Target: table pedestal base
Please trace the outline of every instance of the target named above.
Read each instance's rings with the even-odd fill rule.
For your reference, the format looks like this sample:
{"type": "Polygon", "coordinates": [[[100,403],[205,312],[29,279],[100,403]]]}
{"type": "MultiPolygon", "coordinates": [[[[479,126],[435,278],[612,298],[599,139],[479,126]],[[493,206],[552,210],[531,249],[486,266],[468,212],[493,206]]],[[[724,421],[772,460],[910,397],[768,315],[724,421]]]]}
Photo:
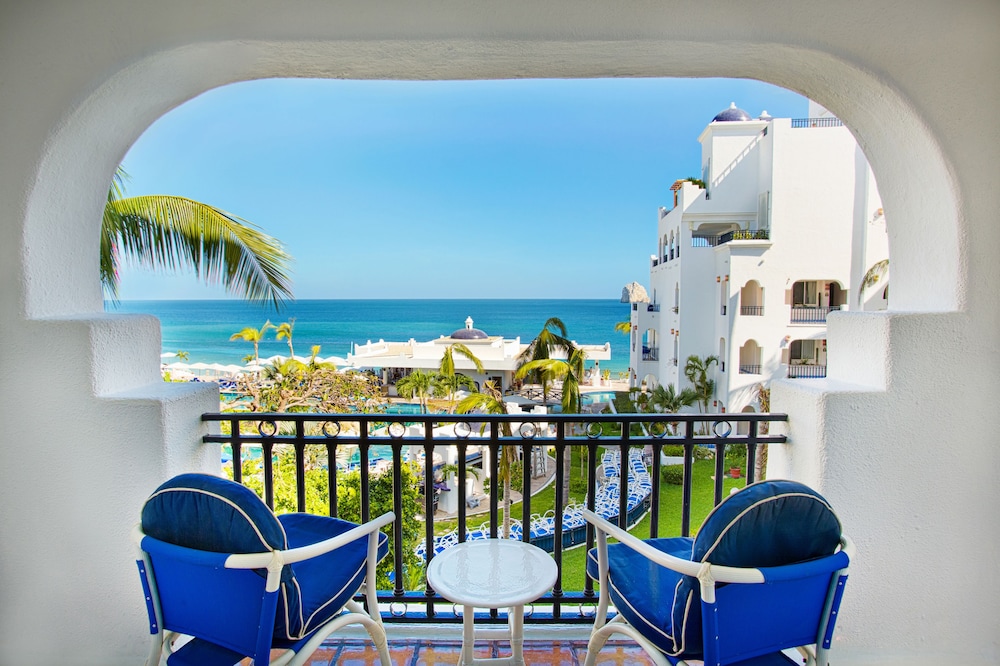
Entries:
{"type": "Polygon", "coordinates": [[[518,666],[524,666],[523,651],[523,617],[524,609],[523,605],[510,607],[508,615],[508,626],[507,630],[499,629],[481,629],[477,632],[474,627],[474,607],[466,605],[463,609],[463,643],[460,664],[464,666],[472,666],[483,664],[518,666]],[[511,657],[495,658],[474,659],[474,643],[477,638],[485,640],[509,640],[511,645],[511,657]]]}

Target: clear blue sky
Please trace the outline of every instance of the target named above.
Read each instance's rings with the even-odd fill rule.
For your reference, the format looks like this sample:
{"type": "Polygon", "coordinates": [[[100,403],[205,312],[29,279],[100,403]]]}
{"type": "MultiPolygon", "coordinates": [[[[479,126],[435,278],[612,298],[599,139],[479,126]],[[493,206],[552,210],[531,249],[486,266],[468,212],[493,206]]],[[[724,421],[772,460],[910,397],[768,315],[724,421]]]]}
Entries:
{"type": "MultiPolygon", "coordinates": [[[[297,298],[619,298],[623,284],[648,281],[648,257],[656,251],[657,208],[673,201],[669,186],[678,178],[701,175],[698,136],[714,115],[734,102],[754,116],[766,109],[773,117],[805,117],[807,99],[789,91],[756,81],[716,79],[602,79],[430,82],[305,80],[265,80],[231,85],[205,93],[158,119],[133,146],[122,163],[130,175],[126,194],[172,194],[210,203],[254,223],[282,241],[294,259],[294,290],[297,298]]],[[[169,276],[125,269],[120,296],[124,299],[223,298],[222,288],[201,286],[192,275],[169,276]]]]}

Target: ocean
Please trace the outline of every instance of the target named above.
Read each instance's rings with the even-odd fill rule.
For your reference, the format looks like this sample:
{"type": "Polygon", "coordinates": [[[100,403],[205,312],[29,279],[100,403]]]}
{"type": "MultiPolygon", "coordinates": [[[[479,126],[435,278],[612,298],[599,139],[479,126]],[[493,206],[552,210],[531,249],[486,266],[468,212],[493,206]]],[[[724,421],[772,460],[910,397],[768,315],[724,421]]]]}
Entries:
{"type": "MultiPolygon", "coordinates": [[[[610,299],[531,300],[527,299],[436,299],[432,300],[298,300],[290,303],[281,313],[237,300],[184,300],[126,301],[105,305],[108,312],[153,314],[160,319],[163,353],[186,351],[189,355],[188,363],[242,364],[245,356],[253,353],[252,344],[241,340],[230,341],[230,336],[247,327],[260,328],[267,320],[276,325],[295,317],[292,341],[296,355],[309,356],[312,345],[321,345],[320,356],[347,356],[355,344],[378,341],[432,340],[465,326],[466,317],[472,317],[475,326],[489,334],[509,338],[520,337],[525,344],[536,336],[548,318],[557,316],[566,325],[568,337],[580,344],[612,344],[612,359],[600,365],[614,373],[626,371],[629,365],[627,337],[613,329],[615,324],[629,318],[629,305],[610,299]]],[[[260,356],[264,358],[277,354],[288,355],[287,341],[275,339],[275,332],[271,329],[260,344],[260,356]]]]}

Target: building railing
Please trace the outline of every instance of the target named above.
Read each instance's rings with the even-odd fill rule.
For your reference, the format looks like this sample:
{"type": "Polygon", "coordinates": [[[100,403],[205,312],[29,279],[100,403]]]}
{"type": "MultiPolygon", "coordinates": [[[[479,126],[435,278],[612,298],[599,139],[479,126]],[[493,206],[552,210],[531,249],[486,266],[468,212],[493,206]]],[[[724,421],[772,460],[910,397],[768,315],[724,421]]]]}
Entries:
{"type": "Polygon", "coordinates": [[[789,364],[787,378],[825,378],[827,373],[827,365],[803,364],[789,364]]]}
{"type": "Polygon", "coordinates": [[[836,311],[840,310],[840,305],[822,307],[812,306],[792,305],[791,310],[790,323],[825,323],[827,320],[827,315],[832,311],[836,311]]]}
{"type": "MultiPolygon", "coordinates": [[[[482,447],[490,479],[499,479],[500,450],[513,447],[516,456],[527,462],[539,450],[550,450],[555,460],[555,488],[562,488],[567,481],[563,462],[574,447],[586,450],[586,507],[593,511],[598,488],[598,448],[617,452],[621,461],[629,460],[631,448],[647,449],[650,490],[639,513],[650,513],[650,537],[659,537],[660,513],[680,509],[680,536],[691,535],[692,483],[695,447],[707,446],[715,450],[713,503],[722,502],[726,447],[746,448],[748,470],[753,470],[760,445],[786,442],[785,435],[767,435],[769,422],[787,421],[786,414],[475,414],[465,415],[425,414],[207,413],[202,420],[219,423],[223,434],[206,434],[203,441],[230,446],[234,481],[243,482],[243,462],[256,463],[254,475],[262,479],[264,501],[274,509],[277,483],[294,486],[296,510],[305,512],[313,482],[307,484],[307,469],[326,478],[327,490],[323,512],[338,517],[338,452],[357,452],[360,478],[357,501],[362,522],[370,519],[373,479],[383,479],[388,470],[403,469],[404,455],[418,450],[426,460],[433,460],[435,447],[455,447],[457,478],[465,480],[470,464],[470,447],[482,447]],[[661,507],[661,449],[668,444],[683,446],[683,482],[680,507],[661,507]],[[293,481],[275,474],[275,467],[291,469],[293,481]],[[378,454],[384,456],[384,473],[375,472],[378,454]],[[708,434],[695,434],[701,423],[708,434]]],[[[425,585],[424,573],[404,570],[404,547],[390,549],[392,589],[378,591],[386,622],[461,622],[461,617],[452,611],[452,605],[425,585]],[[410,589],[408,582],[424,589],[410,589]]],[[[596,596],[591,579],[570,582],[583,590],[566,590],[562,562],[568,530],[556,519],[550,548],[560,572],[552,591],[537,601],[528,623],[591,623],[596,596]]],[[[619,475],[617,522],[624,527],[639,517],[629,508],[631,474],[619,475]]],[[[467,489],[465,483],[457,483],[457,543],[470,539],[467,489]]],[[[435,543],[434,493],[423,493],[423,544],[435,543]]],[[[498,493],[491,493],[488,502],[489,538],[499,537],[501,521],[498,493]]],[[[391,474],[392,502],[396,516],[403,516],[403,474],[391,474]]],[[[526,492],[516,522],[531,524],[533,497],[526,492]]],[[[420,488],[434,488],[435,465],[423,465],[420,488]]],[[[405,544],[402,520],[391,524],[391,544],[405,544]]],[[[594,531],[588,523],[578,538],[587,549],[594,547],[594,531]]],[[[561,517],[568,508],[556,491],[552,515],[561,517]]],[[[526,489],[531,487],[532,465],[523,464],[521,481],[526,489]]],[[[423,548],[423,567],[433,558],[435,548],[423,548]]],[[[532,542],[531,530],[520,529],[521,540],[532,542]]]]}
{"type": "Polygon", "coordinates": [[[650,312],[659,312],[660,310],[660,304],[654,303],[651,303],[647,304],[647,311],[650,312]]]}
{"type": "Polygon", "coordinates": [[[734,241],[751,240],[769,240],[769,229],[760,229],[756,230],[735,230],[719,235],[692,235],[691,242],[692,247],[713,247],[734,241]]]}
{"type": "Polygon", "coordinates": [[[642,360],[647,361],[654,361],[658,360],[658,347],[651,347],[643,346],[642,351],[642,360]]]}
{"type": "Polygon", "coordinates": [[[742,362],[739,366],[739,374],[752,374],[757,375],[761,374],[761,364],[742,364],[742,362]]]}
{"type": "Polygon", "coordinates": [[[763,316],[764,312],[764,306],[760,305],[741,305],[740,314],[744,316],[763,316]]]}
{"type": "Polygon", "coordinates": [[[821,118],[813,118],[791,119],[791,128],[829,127],[836,127],[843,126],[843,121],[837,118],[831,117],[825,117],[821,118]]]}

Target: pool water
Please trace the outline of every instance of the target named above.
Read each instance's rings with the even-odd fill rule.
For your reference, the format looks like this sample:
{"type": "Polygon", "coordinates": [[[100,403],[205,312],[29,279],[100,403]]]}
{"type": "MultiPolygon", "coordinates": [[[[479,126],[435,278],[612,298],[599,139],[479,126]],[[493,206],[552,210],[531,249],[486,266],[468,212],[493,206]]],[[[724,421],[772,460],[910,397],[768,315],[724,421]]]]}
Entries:
{"type": "Polygon", "coordinates": [[[606,392],[599,392],[585,393],[581,394],[581,401],[583,404],[604,403],[609,403],[614,401],[616,393],[612,391],[606,392]]]}

